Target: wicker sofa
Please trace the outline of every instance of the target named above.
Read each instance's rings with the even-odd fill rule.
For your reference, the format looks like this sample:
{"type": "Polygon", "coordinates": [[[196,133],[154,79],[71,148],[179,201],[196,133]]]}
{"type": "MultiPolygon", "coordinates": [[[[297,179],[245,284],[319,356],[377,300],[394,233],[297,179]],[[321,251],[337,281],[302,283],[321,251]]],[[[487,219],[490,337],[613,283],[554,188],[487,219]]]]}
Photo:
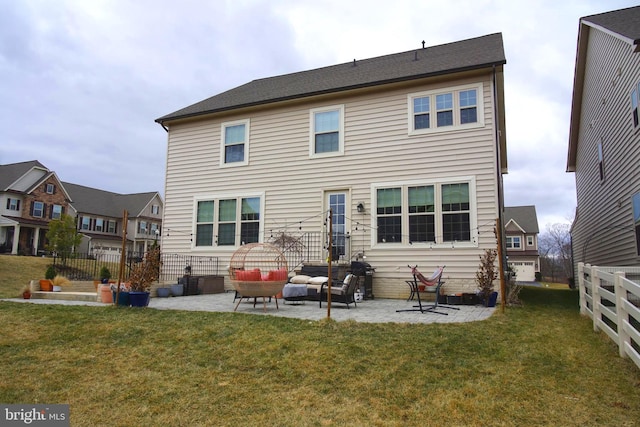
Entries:
{"type": "MultiPolygon", "coordinates": [[[[327,301],[328,281],[328,270],[329,266],[304,265],[298,274],[290,278],[283,290],[283,297],[285,301],[318,301],[321,308],[322,301],[327,301]]],[[[339,302],[349,305],[356,302],[354,295],[357,285],[357,277],[348,274],[346,277],[340,277],[340,269],[335,266],[331,266],[332,285],[331,290],[332,302],[339,302]]]]}

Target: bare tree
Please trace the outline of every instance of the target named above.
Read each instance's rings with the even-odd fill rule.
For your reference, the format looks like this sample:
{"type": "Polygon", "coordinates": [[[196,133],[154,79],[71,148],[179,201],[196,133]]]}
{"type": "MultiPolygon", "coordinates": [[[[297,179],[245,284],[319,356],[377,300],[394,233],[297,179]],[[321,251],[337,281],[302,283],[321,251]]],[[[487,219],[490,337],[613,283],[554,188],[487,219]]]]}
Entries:
{"type": "Polygon", "coordinates": [[[546,231],[539,236],[539,246],[538,248],[541,261],[541,273],[545,276],[549,277],[553,280],[561,278],[571,279],[573,275],[573,263],[571,245],[570,224],[562,223],[551,224],[546,226],[546,231]]]}

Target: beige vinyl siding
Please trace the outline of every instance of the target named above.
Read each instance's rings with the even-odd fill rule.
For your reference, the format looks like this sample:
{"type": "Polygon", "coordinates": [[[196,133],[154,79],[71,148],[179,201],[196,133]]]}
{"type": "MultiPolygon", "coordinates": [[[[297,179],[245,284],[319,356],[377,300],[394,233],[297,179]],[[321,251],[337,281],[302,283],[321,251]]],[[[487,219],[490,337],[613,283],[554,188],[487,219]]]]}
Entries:
{"type": "Polygon", "coordinates": [[[582,261],[598,265],[626,265],[637,264],[639,260],[636,249],[631,200],[632,195],[640,190],[640,132],[633,130],[630,96],[633,85],[637,85],[640,78],[640,54],[633,53],[629,44],[619,39],[592,28],[589,33],[584,82],[584,90],[575,174],[578,205],[577,218],[572,231],[574,258],[575,263],[582,261]],[[601,139],[603,144],[605,179],[601,182],[598,169],[597,144],[601,139]]]}
{"type": "Polygon", "coordinates": [[[235,248],[193,248],[190,241],[193,228],[194,198],[222,194],[264,193],[264,234],[267,241],[271,230],[280,230],[284,224],[296,224],[306,218],[312,218],[300,224],[302,231],[323,232],[324,190],[347,190],[352,252],[360,251],[362,244],[368,262],[375,267],[374,290],[376,297],[406,297],[409,289],[403,281],[410,277],[406,264],[419,264],[426,272],[446,263],[447,290],[475,290],[474,277],[483,248],[496,246],[493,229],[497,215],[497,185],[491,75],[482,76],[483,93],[478,100],[484,102],[484,128],[408,136],[407,95],[414,92],[478,82],[478,78],[446,83],[380,90],[376,93],[368,91],[349,96],[267,109],[257,109],[248,113],[170,125],[167,161],[167,180],[164,213],[163,251],[219,256],[221,268],[226,265],[235,248]],[[371,227],[372,183],[443,179],[451,177],[475,177],[477,224],[480,228],[477,247],[442,247],[430,249],[428,245],[418,244],[397,247],[371,246],[373,230],[361,231],[365,227],[371,227]],[[309,154],[309,112],[312,108],[344,105],[345,155],[310,159],[309,154]],[[222,122],[250,119],[249,165],[220,168],[220,126],[222,122]],[[365,202],[366,216],[356,212],[357,202],[365,202]],[[360,222],[359,231],[355,230],[356,222],[360,222]]]}

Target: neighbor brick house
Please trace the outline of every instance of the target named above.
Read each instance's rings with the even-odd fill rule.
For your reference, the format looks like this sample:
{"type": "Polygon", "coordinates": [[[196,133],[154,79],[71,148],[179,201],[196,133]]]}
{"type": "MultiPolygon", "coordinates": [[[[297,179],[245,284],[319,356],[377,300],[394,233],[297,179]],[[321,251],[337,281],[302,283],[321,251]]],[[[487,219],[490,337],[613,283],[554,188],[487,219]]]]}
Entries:
{"type": "Polygon", "coordinates": [[[445,264],[446,291],[474,291],[479,256],[487,248],[497,248],[494,228],[502,210],[502,174],[507,172],[503,69],[506,63],[501,34],[491,35],[373,58],[361,59],[308,71],[255,80],[157,119],[168,135],[163,251],[218,257],[221,266],[228,265],[230,257],[243,243],[272,241],[284,235],[298,240],[300,259],[290,263],[290,269],[308,263],[326,263],[330,253],[340,263],[363,259],[376,269],[373,286],[376,297],[407,297],[408,264],[418,264],[425,272],[445,264]],[[328,212],[332,211],[333,247],[328,247],[328,212]]]}
{"type": "Polygon", "coordinates": [[[68,213],[71,200],[69,195],[55,173],[49,170],[37,160],[19,163],[0,165],[0,247],[3,252],[8,252],[12,254],[35,255],[45,250],[45,238],[49,222],[60,217],[64,213],[68,213]]]}

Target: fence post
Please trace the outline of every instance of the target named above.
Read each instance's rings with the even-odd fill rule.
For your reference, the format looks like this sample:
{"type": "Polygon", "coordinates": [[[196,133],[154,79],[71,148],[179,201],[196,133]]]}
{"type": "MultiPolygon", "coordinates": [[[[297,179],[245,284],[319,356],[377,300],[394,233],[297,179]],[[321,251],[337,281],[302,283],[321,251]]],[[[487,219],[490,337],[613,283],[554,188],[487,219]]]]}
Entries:
{"type": "Polygon", "coordinates": [[[601,303],[600,292],[600,281],[597,266],[591,266],[591,275],[592,295],[593,305],[592,309],[593,315],[593,328],[596,333],[599,329],[599,323],[601,320],[601,311],[600,307],[601,303]]]}
{"type": "Polygon", "coordinates": [[[584,263],[579,261],[578,266],[578,279],[579,299],[580,315],[587,315],[586,304],[585,290],[584,275],[584,263]]]}
{"type": "Polygon", "coordinates": [[[630,343],[630,336],[625,329],[625,322],[628,318],[628,314],[624,306],[624,303],[626,299],[626,291],[623,285],[623,280],[626,276],[624,272],[614,272],[614,285],[616,300],[616,314],[617,328],[619,352],[620,357],[625,358],[627,357],[625,349],[627,343],[630,343]]]}

